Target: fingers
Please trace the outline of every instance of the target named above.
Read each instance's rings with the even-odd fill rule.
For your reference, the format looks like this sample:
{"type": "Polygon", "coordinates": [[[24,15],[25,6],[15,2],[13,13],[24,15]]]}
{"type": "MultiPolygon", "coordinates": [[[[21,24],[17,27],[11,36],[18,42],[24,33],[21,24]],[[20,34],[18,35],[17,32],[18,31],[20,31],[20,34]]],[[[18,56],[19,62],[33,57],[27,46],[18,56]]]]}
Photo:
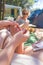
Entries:
{"type": "Polygon", "coordinates": [[[28,37],[30,36],[30,32],[28,30],[24,35],[28,37]]]}
{"type": "Polygon", "coordinates": [[[20,31],[21,31],[21,27],[20,29],[19,25],[14,26],[20,31]]]}
{"type": "Polygon", "coordinates": [[[18,26],[18,23],[14,22],[16,21],[11,22],[13,21],[9,21],[9,24],[12,26],[18,26]]]}
{"type": "Polygon", "coordinates": [[[26,32],[28,31],[26,29],[22,29],[24,35],[26,32]]]}
{"type": "Polygon", "coordinates": [[[30,36],[29,32],[27,31],[24,35],[24,40],[26,41],[30,36]]]}
{"type": "Polygon", "coordinates": [[[29,32],[26,32],[24,35],[24,30],[20,31],[19,30],[18,34],[20,38],[21,38],[23,42],[27,40],[29,37],[29,32]]]}
{"type": "Polygon", "coordinates": [[[20,27],[19,24],[14,21],[15,22],[10,22],[11,24],[10,25],[14,26],[14,27],[17,31],[21,31],[22,29],[24,35],[27,31],[27,30],[20,27]]]}

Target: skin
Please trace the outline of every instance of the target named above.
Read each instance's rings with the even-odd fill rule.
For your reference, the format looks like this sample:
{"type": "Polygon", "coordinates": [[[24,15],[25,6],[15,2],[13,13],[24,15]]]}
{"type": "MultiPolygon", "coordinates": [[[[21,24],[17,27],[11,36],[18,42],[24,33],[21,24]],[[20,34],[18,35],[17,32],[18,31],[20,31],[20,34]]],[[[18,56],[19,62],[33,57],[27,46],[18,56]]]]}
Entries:
{"type": "Polygon", "coordinates": [[[28,21],[27,19],[29,15],[28,14],[30,13],[26,14],[28,12],[24,12],[25,14],[25,16],[22,12],[22,16],[18,16],[17,20],[16,21],[20,19],[23,19],[25,23],[20,24],[20,27],[23,28],[27,29],[28,31],[29,25],[28,27],[29,23],[29,19],[28,21]]]}
{"type": "Polygon", "coordinates": [[[5,29],[3,28],[9,29],[9,30],[11,33],[13,35],[22,29],[18,26],[20,25],[14,21],[13,22],[11,21],[5,20],[1,20],[0,23],[0,29],[5,29]]]}
{"type": "MultiPolygon", "coordinates": [[[[5,47],[4,48],[0,50],[0,65],[10,65],[12,58],[14,54],[14,52],[17,47],[28,39],[28,36],[26,36],[26,32],[24,35],[24,29],[23,31],[19,31],[19,32],[12,36],[9,36],[7,39],[5,43],[6,43],[5,47]],[[9,41],[9,39],[10,39],[10,40],[9,41]]],[[[4,27],[2,26],[5,25],[3,26],[12,25],[9,21],[9,25],[8,23],[6,24],[5,22],[1,23],[0,21],[0,26],[4,27]]]]}
{"type": "Polygon", "coordinates": [[[1,20],[0,23],[0,29],[2,29],[4,27],[15,26],[15,25],[18,26],[18,25],[15,21],[13,22],[6,20],[1,20]]]}

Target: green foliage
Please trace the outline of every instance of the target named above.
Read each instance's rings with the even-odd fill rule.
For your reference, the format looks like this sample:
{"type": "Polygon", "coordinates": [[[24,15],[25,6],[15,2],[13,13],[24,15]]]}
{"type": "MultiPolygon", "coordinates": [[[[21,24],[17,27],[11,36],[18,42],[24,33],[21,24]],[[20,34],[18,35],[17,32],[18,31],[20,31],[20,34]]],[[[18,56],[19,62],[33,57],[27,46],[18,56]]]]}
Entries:
{"type": "Polygon", "coordinates": [[[34,33],[31,33],[30,36],[30,38],[26,41],[24,45],[27,46],[29,46],[33,44],[37,41],[38,41],[38,39],[34,33]]]}
{"type": "Polygon", "coordinates": [[[27,3],[28,3],[30,7],[31,6],[34,4],[34,0],[6,0],[6,3],[9,4],[17,6],[25,7],[23,6],[27,3]]]}
{"type": "Polygon", "coordinates": [[[34,4],[34,0],[28,0],[29,4],[29,5],[33,5],[34,4]]]}

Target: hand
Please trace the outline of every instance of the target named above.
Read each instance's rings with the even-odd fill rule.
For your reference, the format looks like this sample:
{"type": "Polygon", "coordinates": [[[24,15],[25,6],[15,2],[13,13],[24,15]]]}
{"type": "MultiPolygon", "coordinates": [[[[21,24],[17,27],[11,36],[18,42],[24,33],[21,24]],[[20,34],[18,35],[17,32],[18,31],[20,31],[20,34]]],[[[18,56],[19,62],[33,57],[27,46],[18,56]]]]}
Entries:
{"type": "Polygon", "coordinates": [[[18,22],[17,24],[16,21],[12,21],[5,20],[1,21],[4,22],[6,25],[15,26],[15,25],[18,26],[18,22]]]}
{"type": "MultiPolygon", "coordinates": [[[[25,34],[24,35],[24,31],[19,31],[19,32],[15,34],[13,40],[15,40],[15,44],[14,45],[16,44],[15,48],[16,47],[20,44],[26,41],[26,40],[30,37],[25,34]]],[[[14,42],[13,41],[13,43],[14,43],[14,42]]]]}
{"type": "Polygon", "coordinates": [[[20,25],[14,21],[14,22],[9,21],[7,22],[9,26],[7,27],[10,31],[12,35],[13,35],[22,29],[18,26],[20,25]]]}
{"type": "Polygon", "coordinates": [[[18,26],[19,24],[14,21],[8,21],[11,26],[18,26]]]}

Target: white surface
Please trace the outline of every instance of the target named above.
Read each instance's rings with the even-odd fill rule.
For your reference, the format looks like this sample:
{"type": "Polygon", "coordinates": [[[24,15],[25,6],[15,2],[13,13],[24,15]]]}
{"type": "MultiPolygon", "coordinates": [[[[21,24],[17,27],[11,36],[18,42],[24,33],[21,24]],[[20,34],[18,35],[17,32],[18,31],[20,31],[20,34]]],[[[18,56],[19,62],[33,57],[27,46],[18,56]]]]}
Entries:
{"type": "Polygon", "coordinates": [[[33,47],[33,51],[34,51],[38,50],[43,49],[43,41],[40,41],[40,42],[34,45],[33,47]]]}
{"type": "Polygon", "coordinates": [[[35,33],[36,37],[39,39],[41,39],[43,36],[43,30],[41,29],[38,30],[38,28],[35,33]]]}
{"type": "Polygon", "coordinates": [[[42,48],[43,48],[43,41],[41,41],[34,46],[36,46],[42,48]]]}
{"type": "Polygon", "coordinates": [[[32,49],[35,50],[33,51],[43,49],[43,40],[42,40],[38,42],[36,42],[36,43],[32,45],[32,49]]]}
{"type": "Polygon", "coordinates": [[[39,48],[33,48],[33,51],[37,51],[43,49],[42,47],[37,47],[39,48]]]}
{"type": "Polygon", "coordinates": [[[25,55],[19,54],[15,54],[12,61],[11,65],[43,65],[43,63],[37,59],[33,57],[25,55]]]}
{"type": "Polygon", "coordinates": [[[28,25],[31,27],[36,27],[36,25],[30,24],[28,25]]]}
{"type": "Polygon", "coordinates": [[[43,0],[37,0],[37,2],[33,4],[32,8],[33,10],[36,9],[43,9],[43,0]]]}

